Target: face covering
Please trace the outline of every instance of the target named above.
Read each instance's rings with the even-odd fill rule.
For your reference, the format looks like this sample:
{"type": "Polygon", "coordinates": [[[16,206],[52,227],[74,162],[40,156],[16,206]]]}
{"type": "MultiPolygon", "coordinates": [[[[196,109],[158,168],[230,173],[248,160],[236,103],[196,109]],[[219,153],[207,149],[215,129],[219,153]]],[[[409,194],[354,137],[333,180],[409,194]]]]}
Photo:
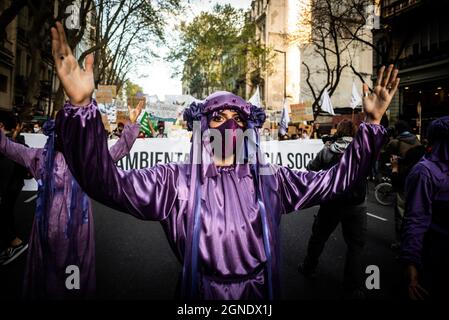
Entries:
{"type": "MultiPolygon", "coordinates": [[[[221,155],[223,160],[232,155],[236,153],[237,135],[237,129],[242,129],[234,119],[229,119],[218,127],[216,128],[220,133],[222,138],[221,155]]],[[[213,142],[212,138],[210,142],[213,142]]]]}
{"type": "Polygon", "coordinates": [[[40,129],[36,127],[33,128],[34,132],[34,133],[38,133],[40,129]]]}

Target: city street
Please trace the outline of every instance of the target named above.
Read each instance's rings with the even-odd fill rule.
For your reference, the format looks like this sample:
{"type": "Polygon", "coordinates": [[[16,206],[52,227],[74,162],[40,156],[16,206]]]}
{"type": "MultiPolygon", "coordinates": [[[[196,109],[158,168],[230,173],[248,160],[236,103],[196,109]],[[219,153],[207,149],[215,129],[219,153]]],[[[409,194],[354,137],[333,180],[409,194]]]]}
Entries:
{"type": "MultiPolygon", "coordinates": [[[[155,222],[141,221],[108,208],[94,201],[93,211],[95,220],[97,269],[97,298],[102,299],[170,299],[174,297],[178,274],[181,268],[170,248],[160,225],[155,222]]],[[[303,260],[314,216],[319,208],[314,207],[285,217],[282,222],[282,252],[283,260],[282,271],[284,299],[339,299],[341,292],[341,283],[345,253],[345,247],[340,228],[333,234],[327,244],[321,260],[316,280],[307,280],[297,272],[297,265],[303,260]]],[[[400,300],[401,270],[390,245],[394,238],[394,229],[393,208],[378,205],[373,198],[371,185],[368,200],[368,233],[367,242],[363,257],[364,265],[377,265],[380,270],[380,289],[366,292],[367,299],[374,300],[379,299],[400,300]]],[[[25,254],[13,263],[0,269],[0,299],[18,298],[20,294],[20,285],[25,264],[25,254]]],[[[16,222],[20,235],[27,239],[30,231],[35,207],[35,200],[28,201],[35,193],[23,192],[18,202],[16,222]]]]}

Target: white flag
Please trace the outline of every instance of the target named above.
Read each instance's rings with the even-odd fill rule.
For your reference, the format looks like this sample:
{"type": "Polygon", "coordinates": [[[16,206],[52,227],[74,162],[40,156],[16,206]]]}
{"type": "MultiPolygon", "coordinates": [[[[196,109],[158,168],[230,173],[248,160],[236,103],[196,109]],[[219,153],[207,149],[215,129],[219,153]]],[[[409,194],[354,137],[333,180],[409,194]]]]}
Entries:
{"type": "Polygon", "coordinates": [[[287,134],[288,126],[290,119],[288,111],[288,106],[287,99],[284,99],[284,104],[283,106],[281,119],[279,129],[280,134],[283,135],[287,134]]]}
{"type": "Polygon", "coordinates": [[[255,93],[254,92],[253,96],[247,101],[254,105],[258,107],[262,108],[262,104],[260,96],[259,86],[257,86],[255,93]]]}
{"type": "Polygon", "coordinates": [[[323,93],[322,96],[320,104],[321,104],[321,110],[328,113],[332,115],[335,115],[331,101],[328,93],[327,88],[325,88],[323,93]]]}
{"type": "Polygon", "coordinates": [[[352,88],[352,92],[350,106],[353,110],[354,109],[359,106],[362,105],[362,100],[360,95],[358,91],[354,82],[353,83],[352,88]]]}

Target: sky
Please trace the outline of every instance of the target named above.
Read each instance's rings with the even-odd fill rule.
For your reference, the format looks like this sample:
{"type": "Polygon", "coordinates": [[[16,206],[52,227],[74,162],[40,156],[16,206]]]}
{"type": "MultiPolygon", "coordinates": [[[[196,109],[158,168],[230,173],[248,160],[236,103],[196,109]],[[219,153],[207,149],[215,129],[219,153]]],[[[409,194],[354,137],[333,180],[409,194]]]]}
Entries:
{"type": "MultiPolygon", "coordinates": [[[[180,77],[173,79],[172,76],[173,70],[169,63],[168,63],[162,59],[168,52],[167,46],[156,47],[152,45],[152,49],[162,58],[153,58],[151,64],[145,64],[139,65],[136,71],[130,74],[129,79],[139,85],[144,89],[144,93],[151,95],[158,95],[161,100],[166,95],[178,95],[182,94],[182,89],[180,77]]],[[[221,1],[213,0],[191,0],[191,9],[186,12],[192,15],[192,19],[203,11],[211,11],[214,5],[218,3],[223,4],[229,3],[235,7],[245,9],[249,8],[252,0],[225,0],[221,1]]],[[[170,35],[169,32],[167,35],[170,42],[170,35]]],[[[173,26],[169,26],[168,29],[173,28],[173,26]]]]}

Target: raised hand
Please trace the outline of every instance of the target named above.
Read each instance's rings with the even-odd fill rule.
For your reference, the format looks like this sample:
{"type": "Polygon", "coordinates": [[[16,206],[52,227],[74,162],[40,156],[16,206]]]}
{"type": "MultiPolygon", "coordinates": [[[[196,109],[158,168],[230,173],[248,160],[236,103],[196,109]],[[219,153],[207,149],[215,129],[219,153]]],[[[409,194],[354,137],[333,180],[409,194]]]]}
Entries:
{"type": "Polygon", "coordinates": [[[85,60],[85,70],[81,69],[76,58],[74,57],[68,44],[64,29],[60,22],[56,22],[56,27],[51,27],[52,45],[52,53],[55,61],[56,71],[59,78],[66,93],[69,98],[71,103],[77,106],[85,106],[89,104],[95,87],[94,81],[93,70],[94,59],[92,54],[88,55],[85,60]]]}
{"type": "Polygon", "coordinates": [[[144,104],[144,100],[140,100],[136,108],[133,109],[128,105],[129,118],[131,122],[131,123],[135,123],[141,112],[143,108],[144,104]]]}
{"type": "Polygon", "coordinates": [[[17,137],[18,136],[19,136],[23,129],[24,124],[22,123],[24,122],[19,122],[19,124],[18,122],[14,131],[13,130],[12,140],[15,141],[17,137]]]}
{"type": "Polygon", "coordinates": [[[429,295],[429,293],[419,284],[418,279],[418,272],[415,266],[411,265],[409,265],[406,270],[406,276],[409,283],[408,286],[408,294],[410,299],[413,300],[425,300],[429,295]]]}
{"type": "Polygon", "coordinates": [[[381,67],[378,72],[377,79],[373,92],[369,94],[369,88],[365,83],[363,86],[364,95],[363,100],[363,107],[367,117],[366,121],[370,123],[380,124],[382,118],[389,106],[393,97],[397,90],[401,78],[397,78],[398,71],[392,64],[385,71],[385,66],[381,67]]]}

